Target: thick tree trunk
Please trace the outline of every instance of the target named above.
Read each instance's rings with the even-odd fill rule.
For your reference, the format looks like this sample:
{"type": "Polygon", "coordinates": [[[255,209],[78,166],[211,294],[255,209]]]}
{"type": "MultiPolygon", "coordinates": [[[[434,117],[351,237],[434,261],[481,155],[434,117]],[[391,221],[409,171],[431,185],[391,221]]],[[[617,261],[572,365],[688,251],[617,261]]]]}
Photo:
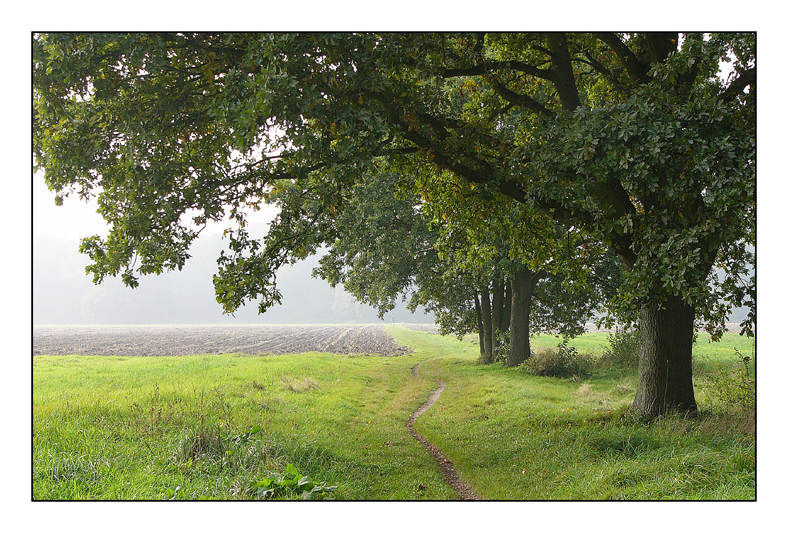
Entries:
{"type": "Polygon", "coordinates": [[[512,280],[512,295],[510,329],[510,348],[507,361],[507,366],[512,367],[519,365],[531,356],[530,343],[530,314],[533,291],[533,285],[532,272],[526,268],[520,268],[515,274],[512,280]]]}
{"type": "Polygon", "coordinates": [[[640,318],[641,343],[637,389],[633,407],[635,413],[647,420],[675,411],[693,412],[697,410],[692,378],[692,348],[694,328],[694,308],[688,305],[679,297],[671,296],[662,304],[661,308],[653,304],[645,306],[641,309],[640,318]]]}
{"type": "Polygon", "coordinates": [[[493,336],[492,314],[489,288],[485,287],[480,291],[482,315],[483,322],[484,340],[485,347],[484,354],[481,361],[484,364],[488,364],[494,362],[493,353],[493,336]]]}

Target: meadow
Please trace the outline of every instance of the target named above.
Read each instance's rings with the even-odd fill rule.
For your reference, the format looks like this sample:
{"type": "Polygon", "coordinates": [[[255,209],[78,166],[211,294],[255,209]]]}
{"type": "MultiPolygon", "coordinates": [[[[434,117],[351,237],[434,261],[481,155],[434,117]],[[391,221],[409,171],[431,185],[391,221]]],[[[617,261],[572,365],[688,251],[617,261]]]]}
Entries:
{"type": "MultiPolygon", "coordinates": [[[[262,356],[219,354],[174,357],[40,356],[33,357],[33,499],[41,500],[295,499],[300,498],[352,500],[451,500],[459,497],[443,480],[439,466],[405,428],[409,417],[443,380],[447,387],[433,407],[417,419],[413,427],[452,460],[464,481],[486,500],[751,500],[755,498],[755,450],[754,403],[719,394],[721,388],[736,387],[735,377],[754,370],[753,341],[728,333],[721,343],[709,344],[701,334],[696,345],[696,392],[701,410],[696,417],[669,416],[646,425],[626,413],[636,387],[636,370],[599,363],[583,378],[538,377],[518,368],[477,364],[478,346],[472,342],[391,326],[387,328],[397,343],[412,350],[398,357],[321,353],[262,356]],[[421,362],[417,376],[411,372],[421,362]]],[[[570,344],[600,362],[608,343],[608,334],[594,333],[575,338],[570,344]]],[[[556,346],[558,339],[546,335],[533,340],[534,351],[556,346]]]]}

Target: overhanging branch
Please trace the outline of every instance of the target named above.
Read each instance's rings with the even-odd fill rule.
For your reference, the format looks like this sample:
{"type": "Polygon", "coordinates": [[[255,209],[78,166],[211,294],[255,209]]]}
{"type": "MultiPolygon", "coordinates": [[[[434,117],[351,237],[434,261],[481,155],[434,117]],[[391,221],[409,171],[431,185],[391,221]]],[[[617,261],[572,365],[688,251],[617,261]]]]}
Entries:
{"type": "Polygon", "coordinates": [[[631,78],[640,84],[647,83],[650,79],[648,72],[648,66],[639,60],[635,54],[614,33],[606,32],[595,33],[596,37],[609,46],[616,55],[620,59],[631,78]]]}
{"type": "Polygon", "coordinates": [[[483,75],[494,71],[505,70],[512,70],[550,81],[554,81],[554,72],[551,70],[542,69],[524,62],[511,60],[513,61],[485,61],[481,63],[467,67],[461,68],[446,69],[441,73],[442,77],[447,78],[463,76],[474,76],[483,75]]]}
{"type": "Polygon", "coordinates": [[[490,80],[490,83],[494,91],[502,98],[511,104],[512,104],[522,107],[551,118],[555,118],[556,114],[534,99],[528,96],[517,93],[510,90],[503,84],[494,80],[490,80]]]}
{"type": "Polygon", "coordinates": [[[739,95],[749,86],[754,84],[756,80],[756,68],[754,67],[740,73],[739,77],[734,80],[723,93],[719,94],[719,98],[724,101],[731,101],[739,95]]]}

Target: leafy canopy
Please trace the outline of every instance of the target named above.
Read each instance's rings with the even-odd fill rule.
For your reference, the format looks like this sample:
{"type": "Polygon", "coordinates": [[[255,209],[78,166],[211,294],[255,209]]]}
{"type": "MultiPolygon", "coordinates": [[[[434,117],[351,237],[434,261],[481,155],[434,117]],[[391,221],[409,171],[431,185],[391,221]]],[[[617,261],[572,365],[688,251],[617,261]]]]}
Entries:
{"type": "MultiPolygon", "coordinates": [[[[226,212],[236,224],[215,280],[218,299],[229,312],[250,299],[261,298],[261,310],[279,300],[274,274],[280,265],[314,251],[330,234],[330,217],[348,191],[382,159],[432,167],[434,177],[446,171],[486,194],[505,196],[611,248],[629,268],[618,301],[623,310],[658,304],[674,294],[693,306],[716,333],[728,308],[750,302],[753,308],[747,327],[754,318],[754,280],[746,272],[754,237],[754,190],[755,40],[752,34],[325,34],[44,34],[33,36],[34,156],[58,198],[99,194],[99,210],[112,227],[109,238],[89,237],[81,243],[96,281],[115,274],[134,287],[138,275],[183,267],[189,245],[209,220],[220,220],[226,212]],[[245,230],[244,213],[274,199],[282,187],[295,188],[314,198],[313,220],[279,219],[279,226],[297,229],[268,236],[265,243],[245,230]],[[721,60],[731,62],[733,75],[724,81],[717,76],[721,60]]],[[[440,180],[429,180],[423,186],[439,194],[440,180]]]]}

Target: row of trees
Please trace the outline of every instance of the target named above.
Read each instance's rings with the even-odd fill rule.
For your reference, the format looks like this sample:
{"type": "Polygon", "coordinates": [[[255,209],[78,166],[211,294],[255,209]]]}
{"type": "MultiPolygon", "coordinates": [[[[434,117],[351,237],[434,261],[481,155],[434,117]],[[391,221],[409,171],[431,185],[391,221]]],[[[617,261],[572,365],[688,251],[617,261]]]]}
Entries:
{"type": "Polygon", "coordinates": [[[694,411],[691,354],[696,322],[718,337],[731,306],[750,305],[745,331],[751,332],[754,316],[754,278],[746,274],[755,241],[755,40],[753,34],[540,34],[286,34],[50,34],[34,36],[34,156],[59,200],[71,193],[86,197],[98,191],[99,211],[113,227],[108,238],[88,237],[81,242],[96,282],[118,274],[133,288],[139,275],[182,267],[204,223],[230,215],[229,253],[222,253],[214,282],[218,300],[227,312],[256,299],[262,311],[279,301],[275,272],[284,263],[300,260],[327,244],[330,251],[317,273],[384,309],[402,291],[411,291],[411,303],[433,308],[449,331],[480,330],[485,360],[494,357],[495,330],[509,322],[514,350],[527,350],[529,304],[551,316],[564,305],[573,311],[555,322],[568,329],[602,300],[623,321],[640,321],[642,344],[635,410],[648,419],[674,409],[694,411]],[[283,208],[264,241],[246,231],[244,214],[267,200],[283,208]],[[531,300],[541,287],[558,289],[572,305],[552,296],[531,300]],[[623,269],[619,280],[603,258],[614,254],[623,269]],[[620,280],[613,298],[587,272],[609,283],[620,280]],[[730,77],[719,77],[721,63],[730,64],[730,77]]]}
{"type": "MultiPolygon", "coordinates": [[[[317,235],[316,243],[328,244],[328,252],[314,272],[334,286],[340,283],[359,300],[376,306],[381,317],[404,298],[412,310],[420,306],[434,313],[443,333],[463,334],[475,332],[479,335],[480,359],[484,364],[496,361],[499,333],[511,331],[511,344],[506,361],[509,366],[516,366],[530,355],[530,333],[537,331],[556,331],[571,337],[582,332],[595,309],[612,297],[621,275],[614,257],[604,255],[604,249],[560,233],[555,224],[545,218],[538,239],[529,239],[535,246],[518,252],[517,244],[525,242],[515,234],[525,228],[534,234],[538,231],[535,219],[523,220],[522,210],[505,199],[480,200],[472,207],[429,196],[427,189],[420,195],[409,192],[417,188],[404,182],[415,173],[399,173],[386,169],[368,173],[337,206],[324,215],[326,226],[331,228],[331,235],[317,235]],[[564,261],[554,260],[559,253],[565,257],[564,261]],[[539,260],[537,247],[545,258],[539,260]]],[[[294,184],[277,192],[275,202],[283,209],[284,219],[315,217],[316,198],[294,184]]],[[[289,224],[273,226],[293,239],[289,224]]],[[[455,183],[458,198],[474,193],[462,190],[462,183],[455,183]]]]}

